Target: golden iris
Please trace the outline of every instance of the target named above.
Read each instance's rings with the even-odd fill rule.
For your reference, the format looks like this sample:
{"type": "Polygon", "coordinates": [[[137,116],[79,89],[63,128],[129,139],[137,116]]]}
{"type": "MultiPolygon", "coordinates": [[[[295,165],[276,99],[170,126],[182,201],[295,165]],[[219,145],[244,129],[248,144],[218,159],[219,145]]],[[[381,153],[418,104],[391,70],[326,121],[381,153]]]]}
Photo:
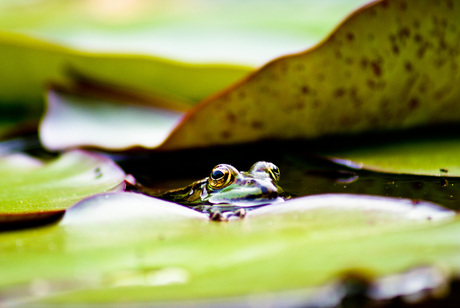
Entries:
{"type": "Polygon", "coordinates": [[[209,186],[213,189],[219,189],[227,186],[233,182],[234,180],[234,176],[231,170],[225,165],[216,165],[218,166],[214,167],[210,175],[209,180],[209,186]]]}

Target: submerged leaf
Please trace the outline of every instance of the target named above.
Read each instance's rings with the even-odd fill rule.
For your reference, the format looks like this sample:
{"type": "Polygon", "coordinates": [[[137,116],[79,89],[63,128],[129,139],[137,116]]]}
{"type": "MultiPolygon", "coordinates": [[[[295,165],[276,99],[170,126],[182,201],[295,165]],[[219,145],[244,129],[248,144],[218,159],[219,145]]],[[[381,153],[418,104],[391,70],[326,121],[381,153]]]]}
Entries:
{"type": "Polygon", "coordinates": [[[94,194],[122,189],[125,176],[124,172],[114,163],[110,159],[97,155],[76,150],[64,154],[58,158],[46,163],[23,154],[11,154],[0,158],[0,224],[10,224],[16,222],[46,218],[55,215],[62,214],[65,209],[81,200],[94,194]]]}
{"type": "Polygon", "coordinates": [[[460,81],[460,4],[454,1],[421,0],[417,1],[395,0],[380,0],[357,11],[341,24],[330,36],[317,46],[305,52],[276,59],[232,87],[204,101],[191,111],[163,145],[165,149],[193,147],[246,142],[270,138],[313,138],[328,135],[380,130],[394,130],[435,123],[460,121],[460,109],[458,105],[460,89],[457,85],[460,81]]]}
{"type": "Polygon", "coordinates": [[[429,203],[414,204],[410,200],[348,195],[325,195],[294,199],[273,207],[269,206],[251,212],[245,219],[223,223],[208,221],[203,214],[165,201],[131,193],[114,193],[87,199],[69,210],[60,224],[36,230],[0,234],[0,249],[9,253],[0,254],[0,264],[10,264],[0,267],[0,293],[5,304],[39,300],[48,303],[130,303],[200,299],[233,296],[256,296],[262,293],[322,286],[349,269],[362,271],[374,277],[405,271],[412,267],[442,263],[447,270],[460,271],[458,233],[460,225],[453,213],[429,203]],[[45,287],[40,294],[32,286],[38,282],[45,287]],[[37,245],[37,238],[48,245],[37,245]]]}

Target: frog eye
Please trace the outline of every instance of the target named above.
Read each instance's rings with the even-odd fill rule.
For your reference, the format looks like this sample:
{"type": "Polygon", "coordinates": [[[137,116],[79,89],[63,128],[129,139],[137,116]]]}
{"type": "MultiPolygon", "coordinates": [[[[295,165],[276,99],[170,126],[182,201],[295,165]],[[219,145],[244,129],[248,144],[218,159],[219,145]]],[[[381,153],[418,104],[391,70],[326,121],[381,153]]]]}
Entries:
{"type": "Polygon", "coordinates": [[[272,179],[277,182],[280,180],[280,171],[278,167],[272,163],[267,163],[268,168],[267,169],[272,179]]]}
{"type": "Polygon", "coordinates": [[[233,182],[235,178],[234,174],[231,169],[230,166],[226,165],[216,165],[218,166],[214,167],[210,175],[209,180],[209,186],[213,189],[219,189],[227,186],[233,182]]]}

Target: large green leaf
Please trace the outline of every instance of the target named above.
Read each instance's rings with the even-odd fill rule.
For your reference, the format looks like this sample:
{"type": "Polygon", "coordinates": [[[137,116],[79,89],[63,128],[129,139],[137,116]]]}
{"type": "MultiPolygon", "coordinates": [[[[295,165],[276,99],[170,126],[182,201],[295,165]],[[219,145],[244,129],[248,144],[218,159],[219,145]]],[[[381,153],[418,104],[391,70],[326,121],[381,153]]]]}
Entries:
{"type": "Polygon", "coordinates": [[[460,138],[455,136],[441,136],[434,138],[405,138],[394,141],[386,141],[378,143],[367,144],[365,143],[352,148],[348,147],[331,149],[323,152],[327,157],[338,163],[357,169],[366,169],[381,172],[401,174],[410,174],[449,177],[460,177],[460,138]]]}
{"type": "Polygon", "coordinates": [[[160,3],[148,0],[120,1],[115,5],[100,1],[56,0],[44,0],[32,3],[25,0],[1,1],[0,6],[0,29],[29,34],[63,44],[88,50],[150,54],[188,62],[204,62],[247,63],[253,65],[261,65],[277,56],[303,49],[324,37],[337,23],[346,14],[354,8],[366,2],[366,0],[356,0],[302,1],[290,0],[281,2],[272,0],[261,2],[257,0],[239,1],[218,1],[206,0],[198,2],[185,0],[173,0],[160,3]]]}
{"type": "Polygon", "coordinates": [[[22,35],[4,32],[0,32],[0,65],[2,69],[0,73],[0,104],[12,103],[16,104],[33,103],[41,107],[43,92],[50,82],[67,84],[71,79],[71,72],[75,72],[110,84],[121,85],[126,88],[140,92],[152,93],[163,100],[184,103],[196,101],[216,91],[248,73],[248,68],[239,66],[187,64],[149,56],[113,54],[101,54],[85,52],[38,40],[22,35]]]}
{"type": "Polygon", "coordinates": [[[155,147],[162,143],[174,127],[181,119],[183,113],[158,107],[137,105],[126,103],[116,102],[106,99],[98,99],[68,94],[51,89],[46,92],[47,102],[47,109],[40,126],[40,140],[47,149],[54,150],[59,150],[84,146],[89,146],[114,150],[118,150],[140,146],[147,148],[155,147]]]}
{"type": "Polygon", "coordinates": [[[0,224],[39,218],[61,213],[68,207],[87,197],[104,192],[123,189],[125,174],[119,167],[110,160],[104,157],[82,151],[75,150],[64,154],[58,158],[45,162],[26,155],[17,153],[0,157],[0,224]]]}
{"type": "Polygon", "coordinates": [[[377,277],[403,271],[419,266],[443,264],[446,269],[456,272],[460,269],[458,234],[460,225],[452,213],[428,203],[415,204],[409,200],[347,195],[324,195],[296,199],[250,212],[246,219],[221,223],[208,221],[204,215],[168,202],[130,193],[103,195],[87,200],[68,211],[59,225],[28,231],[4,233],[0,235],[0,249],[6,253],[0,255],[0,293],[6,303],[35,301],[39,299],[48,303],[124,303],[200,299],[231,296],[254,295],[299,288],[322,286],[350,268],[377,277]]]}
{"type": "Polygon", "coordinates": [[[168,149],[239,143],[272,138],[314,138],[334,134],[346,134],[370,131],[394,130],[436,123],[459,121],[460,79],[460,3],[453,1],[421,0],[417,1],[395,0],[391,1],[381,0],[370,4],[354,13],[320,44],[305,52],[276,59],[226,90],[204,101],[188,113],[183,121],[165,142],[163,148],[168,149]]]}

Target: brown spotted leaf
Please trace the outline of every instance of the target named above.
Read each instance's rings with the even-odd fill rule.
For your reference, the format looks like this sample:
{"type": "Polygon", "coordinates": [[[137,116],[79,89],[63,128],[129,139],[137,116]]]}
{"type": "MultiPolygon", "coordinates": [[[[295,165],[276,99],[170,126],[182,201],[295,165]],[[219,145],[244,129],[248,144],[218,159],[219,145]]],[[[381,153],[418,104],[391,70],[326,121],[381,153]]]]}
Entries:
{"type": "Polygon", "coordinates": [[[460,3],[453,1],[429,0],[410,1],[406,0],[376,1],[357,11],[342,23],[333,33],[317,46],[304,52],[276,59],[232,87],[204,101],[188,113],[184,120],[173,132],[161,147],[170,149],[246,142],[274,138],[313,138],[327,135],[401,129],[417,126],[456,121],[460,120],[460,109],[458,103],[460,96],[460,3]]]}

